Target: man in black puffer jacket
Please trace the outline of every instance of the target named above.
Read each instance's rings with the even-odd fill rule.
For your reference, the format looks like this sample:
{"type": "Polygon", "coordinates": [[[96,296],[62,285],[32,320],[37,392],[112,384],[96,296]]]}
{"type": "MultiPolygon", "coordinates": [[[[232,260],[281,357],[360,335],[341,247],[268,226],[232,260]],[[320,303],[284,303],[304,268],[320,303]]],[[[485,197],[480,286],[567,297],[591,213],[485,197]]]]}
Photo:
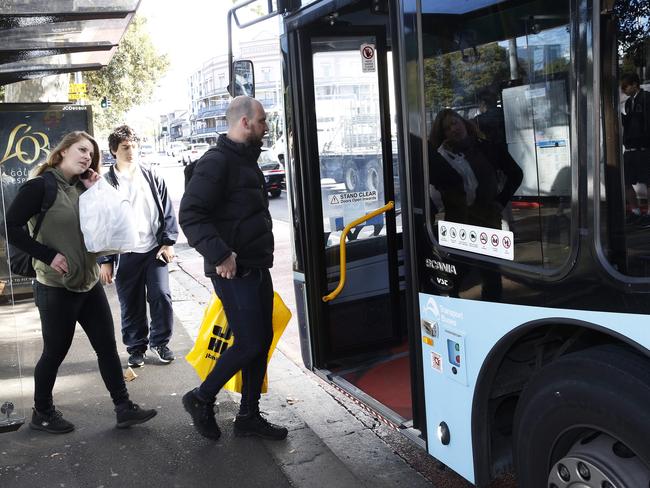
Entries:
{"type": "Polygon", "coordinates": [[[269,269],[273,263],[274,238],[263,174],[257,164],[263,137],[268,129],[264,109],[257,100],[244,96],[233,99],[226,113],[229,129],[227,135],[220,136],[215,147],[206,152],[196,165],[181,202],[179,214],[180,224],[189,242],[204,258],[205,275],[211,278],[216,293],[222,301],[235,342],[220,358],[215,367],[200,386],[184,395],[182,404],[190,414],[199,433],[207,438],[218,439],[221,433],[214,417],[214,405],[217,394],[228,380],[238,371],[242,371],[242,395],[240,409],[234,424],[235,436],[255,435],[266,439],[279,440],[286,438],[288,429],[270,424],[259,413],[259,402],[263,380],[266,372],[268,352],[273,338],[272,320],[273,300],[273,287],[269,269]]]}

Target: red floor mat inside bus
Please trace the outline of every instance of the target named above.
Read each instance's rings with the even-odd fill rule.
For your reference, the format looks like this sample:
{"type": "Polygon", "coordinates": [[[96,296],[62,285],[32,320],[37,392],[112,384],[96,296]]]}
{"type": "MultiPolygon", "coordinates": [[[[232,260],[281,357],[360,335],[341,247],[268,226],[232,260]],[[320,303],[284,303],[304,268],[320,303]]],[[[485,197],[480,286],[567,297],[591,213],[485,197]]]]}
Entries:
{"type": "Polygon", "coordinates": [[[412,419],[412,404],[410,384],[409,358],[408,353],[404,352],[389,359],[339,375],[344,379],[398,414],[406,420],[412,419]]]}

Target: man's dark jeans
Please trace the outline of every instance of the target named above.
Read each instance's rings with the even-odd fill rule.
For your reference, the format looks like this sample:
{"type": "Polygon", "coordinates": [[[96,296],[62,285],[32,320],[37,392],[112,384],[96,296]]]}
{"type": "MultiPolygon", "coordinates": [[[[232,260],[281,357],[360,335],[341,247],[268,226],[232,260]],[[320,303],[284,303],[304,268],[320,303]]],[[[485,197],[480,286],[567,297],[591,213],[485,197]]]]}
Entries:
{"type": "Polygon", "coordinates": [[[266,372],[268,354],[273,337],[272,317],[273,307],[273,287],[269,269],[245,269],[240,267],[236,279],[212,278],[213,285],[216,293],[222,301],[229,325],[234,336],[234,343],[220,358],[215,367],[198,389],[198,397],[204,401],[213,402],[217,394],[228,380],[241,369],[242,372],[242,395],[240,409],[240,414],[245,415],[256,412],[259,407],[259,402],[263,380],[266,372]]]}
{"type": "Polygon", "coordinates": [[[170,291],[168,266],[156,258],[158,247],[146,253],[127,253],[120,255],[120,260],[115,279],[116,289],[121,307],[121,319],[122,339],[129,353],[140,352],[146,352],[148,345],[159,346],[167,345],[172,336],[173,324],[173,315],[172,300],[170,291]],[[147,323],[146,306],[148,300],[151,319],[150,327],[147,323]]]}
{"type": "Polygon", "coordinates": [[[64,288],[47,286],[37,282],[35,286],[35,300],[41,318],[43,342],[43,352],[34,370],[35,390],[35,409],[43,413],[50,412],[53,408],[52,390],[56,379],[59,367],[67,354],[73,339],[77,321],[83,329],[97,355],[100,373],[115,405],[125,402],[129,399],[117,350],[111,310],[102,286],[98,283],[90,291],[79,293],[70,291],[64,288]]]}

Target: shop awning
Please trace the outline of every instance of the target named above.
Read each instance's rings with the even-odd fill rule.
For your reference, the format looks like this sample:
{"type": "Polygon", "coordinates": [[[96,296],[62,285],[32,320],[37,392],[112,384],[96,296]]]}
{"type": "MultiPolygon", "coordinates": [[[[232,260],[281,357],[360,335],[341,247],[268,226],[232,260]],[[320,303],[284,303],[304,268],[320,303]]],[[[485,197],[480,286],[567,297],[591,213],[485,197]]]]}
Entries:
{"type": "Polygon", "coordinates": [[[0,85],[56,74],[99,69],[108,64],[139,5],[141,0],[0,0],[0,85]]]}

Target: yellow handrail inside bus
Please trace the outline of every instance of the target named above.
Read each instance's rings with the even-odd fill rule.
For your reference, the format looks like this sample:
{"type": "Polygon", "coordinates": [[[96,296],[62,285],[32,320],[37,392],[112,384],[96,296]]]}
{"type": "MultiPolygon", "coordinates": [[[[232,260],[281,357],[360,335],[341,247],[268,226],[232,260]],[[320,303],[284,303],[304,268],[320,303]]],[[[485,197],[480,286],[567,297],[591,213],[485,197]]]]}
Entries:
{"type": "Polygon", "coordinates": [[[384,213],[394,208],[394,202],[390,200],[387,204],[357,219],[345,226],[340,238],[340,276],[338,285],[332,292],[322,298],[324,302],[330,301],[337,297],[342,290],[345,284],[346,274],[346,238],[351,229],[368,220],[382,213],[384,213]]]}

